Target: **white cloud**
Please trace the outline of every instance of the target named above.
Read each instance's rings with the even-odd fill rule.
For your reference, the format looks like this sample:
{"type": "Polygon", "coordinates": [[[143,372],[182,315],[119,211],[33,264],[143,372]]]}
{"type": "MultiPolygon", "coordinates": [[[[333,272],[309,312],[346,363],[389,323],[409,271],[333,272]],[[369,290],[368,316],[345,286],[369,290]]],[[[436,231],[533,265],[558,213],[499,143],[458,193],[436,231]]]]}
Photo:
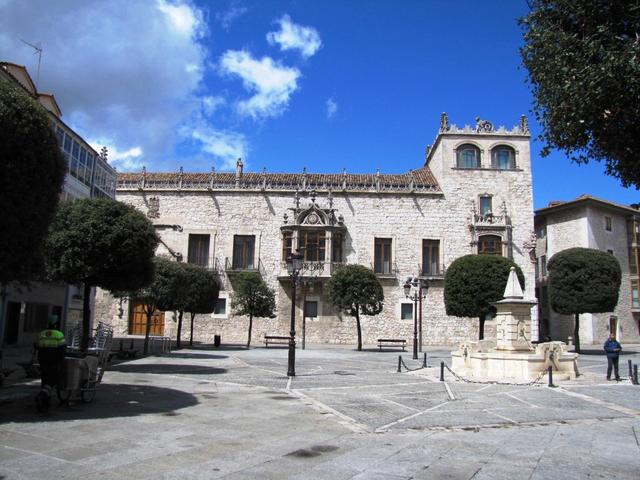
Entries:
{"type": "Polygon", "coordinates": [[[226,104],[225,98],[220,96],[206,96],[202,98],[202,104],[205,115],[213,115],[218,108],[226,104]]]}
{"type": "Polygon", "coordinates": [[[282,51],[295,49],[299,50],[304,58],[309,58],[315,54],[322,44],[318,31],[314,28],[293,23],[288,15],[285,15],[277,21],[280,27],[280,31],[271,32],[267,33],[266,39],[271,45],[278,44],[282,51]]]}
{"type": "Polygon", "coordinates": [[[201,42],[206,31],[202,13],[189,0],[110,0],[105,2],[80,0],[53,2],[49,0],[3,0],[0,18],[0,59],[26,65],[35,80],[37,67],[37,56],[19,39],[42,44],[43,50],[39,89],[54,94],[64,113],[63,119],[86,138],[107,138],[121,151],[130,153],[121,162],[142,161],[150,168],[172,157],[174,146],[180,142],[179,126],[189,122],[202,110],[201,88],[206,62],[207,53],[201,42]]]}
{"type": "Polygon", "coordinates": [[[229,6],[227,10],[217,13],[215,17],[216,19],[221,25],[225,30],[228,30],[234,21],[246,13],[249,10],[244,6],[237,0],[233,0],[229,6]]]}
{"type": "Polygon", "coordinates": [[[219,63],[221,71],[226,74],[241,77],[244,87],[250,92],[256,92],[249,100],[240,101],[237,106],[239,113],[255,119],[280,115],[286,108],[290,98],[297,88],[297,81],[301,74],[298,69],[284,66],[267,56],[257,61],[248,51],[235,51],[229,50],[223,54],[219,63]]]}
{"type": "Polygon", "coordinates": [[[246,158],[248,151],[247,139],[242,135],[234,132],[220,131],[210,128],[204,127],[200,127],[186,132],[194,140],[202,145],[202,149],[206,152],[221,160],[222,160],[222,169],[231,169],[235,168],[237,158],[246,158]]]}
{"type": "Polygon", "coordinates": [[[109,163],[120,171],[139,171],[145,163],[142,160],[143,152],[142,148],[138,146],[129,149],[125,151],[120,151],[111,139],[100,139],[96,140],[91,140],[87,142],[98,152],[101,152],[102,147],[107,147],[108,151],[108,156],[107,156],[109,163]]]}
{"type": "Polygon", "coordinates": [[[336,114],[338,109],[338,105],[334,100],[333,98],[329,98],[326,102],[326,112],[327,118],[331,119],[336,114]]]}

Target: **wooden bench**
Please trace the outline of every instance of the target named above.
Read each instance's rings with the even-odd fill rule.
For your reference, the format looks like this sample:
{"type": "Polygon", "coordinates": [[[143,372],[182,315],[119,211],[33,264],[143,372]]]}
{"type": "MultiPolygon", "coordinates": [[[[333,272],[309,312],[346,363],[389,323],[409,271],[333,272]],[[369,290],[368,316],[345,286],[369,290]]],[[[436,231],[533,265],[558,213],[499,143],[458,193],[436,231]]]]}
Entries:
{"type": "Polygon", "coordinates": [[[381,352],[383,346],[388,347],[401,347],[404,352],[406,345],[406,340],[404,339],[392,339],[380,338],[376,341],[378,341],[378,345],[381,352]]]}
{"type": "Polygon", "coordinates": [[[269,344],[284,344],[288,345],[289,343],[290,337],[288,336],[265,335],[264,338],[265,348],[268,348],[269,344]]]}

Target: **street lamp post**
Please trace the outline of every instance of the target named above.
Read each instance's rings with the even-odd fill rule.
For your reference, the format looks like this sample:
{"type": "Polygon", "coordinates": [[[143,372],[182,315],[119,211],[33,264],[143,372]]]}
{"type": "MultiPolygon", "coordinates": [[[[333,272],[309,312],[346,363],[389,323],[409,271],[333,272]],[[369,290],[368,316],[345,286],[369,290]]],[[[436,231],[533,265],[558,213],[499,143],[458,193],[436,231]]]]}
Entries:
{"type": "Polygon", "coordinates": [[[297,252],[293,252],[286,258],[287,270],[292,282],[292,293],[291,316],[290,335],[288,357],[288,376],[295,376],[295,312],[296,290],[296,286],[300,272],[302,267],[303,255],[297,252]]]}
{"type": "Polygon", "coordinates": [[[414,319],[413,346],[413,359],[418,359],[418,314],[417,310],[418,300],[422,306],[422,300],[426,297],[426,293],[429,285],[416,277],[409,277],[403,287],[406,298],[414,302],[414,309],[413,307],[414,319]]]}

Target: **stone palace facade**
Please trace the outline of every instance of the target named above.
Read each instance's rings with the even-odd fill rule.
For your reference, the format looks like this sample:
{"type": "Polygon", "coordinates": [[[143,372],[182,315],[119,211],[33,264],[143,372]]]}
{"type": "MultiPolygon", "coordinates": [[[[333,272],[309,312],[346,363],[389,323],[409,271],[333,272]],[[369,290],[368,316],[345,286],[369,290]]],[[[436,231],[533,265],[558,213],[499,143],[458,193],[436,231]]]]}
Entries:
{"type": "MultiPolygon", "coordinates": [[[[413,303],[404,297],[403,286],[408,276],[418,276],[429,281],[429,288],[423,304],[423,344],[454,344],[477,336],[478,320],[447,316],[443,296],[445,268],[455,259],[465,254],[494,254],[512,258],[522,269],[526,278],[525,297],[534,297],[533,214],[529,127],[524,115],[513,129],[495,128],[490,122],[477,119],[476,126],[455,127],[443,113],[435,143],[427,148],[424,163],[402,174],[354,174],[345,172],[333,174],[244,172],[240,159],[235,173],[157,173],[147,172],[118,174],[117,199],[137,207],[153,221],[162,240],[157,253],[209,267],[218,273],[222,288],[215,313],[196,317],[194,340],[212,343],[214,335],[221,335],[223,342],[246,342],[248,318],[234,316],[231,311],[232,277],[238,271],[256,271],[276,293],[277,315],[272,319],[255,319],[252,337],[257,345],[264,335],[288,335],[291,309],[291,281],[284,261],[293,248],[304,254],[304,268],[296,297],[298,342],[303,330],[307,343],[356,343],[355,320],[336,311],[326,298],[326,283],[336,268],[345,263],[357,263],[373,269],[384,287],[384,311],[376,316],[362,318],[363,343],[372,345],[379,338],[413,338],[413,303]]],[[[143,317],[134,302],[113,299],[101,292],[95,318],[112,320],[116,335],[141,335],[143,317]]],[[[175,337],[174,313],[160,311],[154,318],[152,334],[175,337]]],[[[536,311],[534,307],[533,340],[537,339],[536,311]]],[[[189,337],[189,324],[185,322],[182,339],[189,337]]]]}

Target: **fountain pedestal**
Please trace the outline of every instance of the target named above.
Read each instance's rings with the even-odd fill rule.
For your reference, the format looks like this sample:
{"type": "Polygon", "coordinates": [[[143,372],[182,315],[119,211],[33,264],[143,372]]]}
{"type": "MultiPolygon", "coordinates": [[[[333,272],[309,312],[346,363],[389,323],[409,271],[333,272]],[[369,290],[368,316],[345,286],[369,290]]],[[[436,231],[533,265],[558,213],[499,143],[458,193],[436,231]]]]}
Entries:
{"type": "Polygon", "coordinates": [[[554,378],[563,379],[574,379],[577,374],[577,362],[578,354],[568,352],[567,345],[562,342],[549,342],[533,345],[528,341],[531,337],[531,308],[538,302],[524,298],[514,267],[512,267],[502,300],[494,303],[497,311],[496,316],[496,340],[471,341],[462,343],[457,350],[452,352],[452,370],[463,377],[479,380],[497,380],[523,382],[534,380],[551,366],[554,372],[554,378]]]}

